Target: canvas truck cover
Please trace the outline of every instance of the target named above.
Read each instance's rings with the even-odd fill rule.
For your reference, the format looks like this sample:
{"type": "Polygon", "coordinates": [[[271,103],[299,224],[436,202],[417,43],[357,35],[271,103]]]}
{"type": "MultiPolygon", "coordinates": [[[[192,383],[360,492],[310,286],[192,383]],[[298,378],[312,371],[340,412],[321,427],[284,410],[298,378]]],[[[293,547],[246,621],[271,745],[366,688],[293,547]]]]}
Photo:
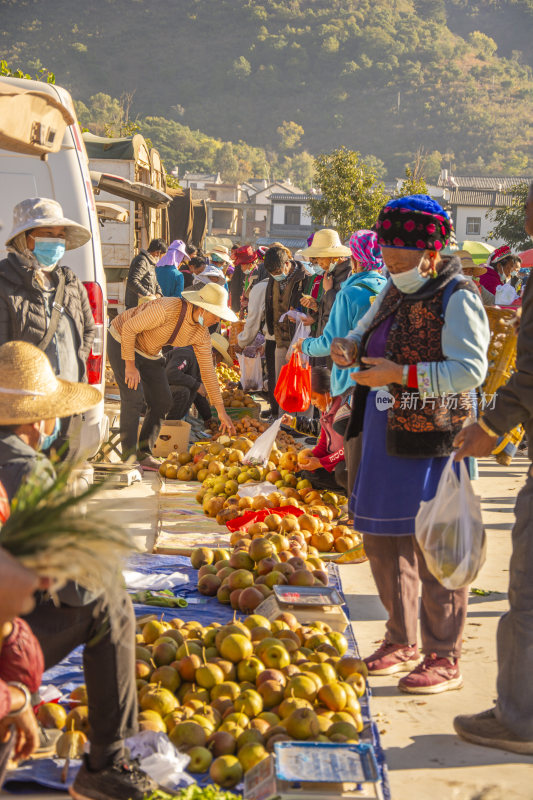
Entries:
{"type": "Polygon", "coordinates": [[[137,162],[139,160],[149,166],[149,151],[144,137],[140,134],[136,134],[132,137],[112,138],[97,136],[88,132],[83,132],[83,138],[89,159],[127,160],[137,162]]]}
{"type": "Polygon", "coordinates": [[[41,156],[59,151],[62,143],[66,127],[76,122],[68,109],[49,93],[31,89],[27,90],[0,80],[0,149],[14,151],[22,154],[41,156]]]}

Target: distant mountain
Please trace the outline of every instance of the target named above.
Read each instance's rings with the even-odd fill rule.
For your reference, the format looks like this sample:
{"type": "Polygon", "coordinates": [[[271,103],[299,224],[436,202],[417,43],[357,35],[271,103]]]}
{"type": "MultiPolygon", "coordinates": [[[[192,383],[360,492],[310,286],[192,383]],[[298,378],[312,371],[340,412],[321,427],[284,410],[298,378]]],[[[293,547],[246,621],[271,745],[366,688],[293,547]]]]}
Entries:
{"type": "Polygon", "coordinates": [[[330,150],[342,144],[384,160],[390,176],[399,175],[418,147],[423,147],[438,164],[442,155],[462,170],[522,174],[533,168],[533,50],[532,46],[533,0],[89,0],[0,0],[0,58],[31,72],[44,65],[55,71],[58,83],[67,86],[75,97],[86,102],[99,91],[117,97],[133,91],[133,114],[170,119],[221,139],[278,150],[283,146],[293,154],[302,148],[312,153],[330,150]],[[305,130],[299,143],[282,142],[277,129],[285,122],[295,122],[305,130]]]}

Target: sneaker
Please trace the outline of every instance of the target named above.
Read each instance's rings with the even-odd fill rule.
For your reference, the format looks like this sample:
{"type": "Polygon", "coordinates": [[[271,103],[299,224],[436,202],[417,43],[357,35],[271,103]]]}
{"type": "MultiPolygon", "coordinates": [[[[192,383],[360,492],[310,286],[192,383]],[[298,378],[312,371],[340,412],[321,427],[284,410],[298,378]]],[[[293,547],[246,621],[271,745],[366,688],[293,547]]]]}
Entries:
{"type": "Polygon", "coordinates": [[[139,461],[139,466],[144,470],[150,470],[157,471],[161,465],[161,461],[153,456],[149,454],[145,455],[143,459],[139,461]]]}
{"type": "Polygon", "coordinates": [[[98,771],[90,771],[87,765],[87,757],[85,757],[82,765],[76,776],[73,784],[69,789],[69,793],[74,800],[141,800],[145,797],[160,789],[159,785],[140,769],[135,761],[125,759],[98,771]]]}
{"type": "Polygon", "coordinates": [[[496,748],[524,755],[533,755],[533,741],[521,739],[510,731],[497,719],[494,708],[475,715],[462,715],[455,717],[453,724],[456,732],[462,739],[475,744],[496,748]]]}
{"type": "Polygon", "coordinates": [[[420,664],[408,675],[399,681],[399,688],[402,692],[417,694],[433,694],[461,688],[464,682],[461,675],[457,658],[453,663],[448,657],[439,657],[434,653],[425,656],[420,664]]]}
{"type": "Polygon", "coordinates": [[[378,649],[370,656],[364,659],[370,675],[388,675],[403,672],[409,672],[420,663],[421,657],[416,645],[404,645],[391,643],[384,640],[378,649]]]}

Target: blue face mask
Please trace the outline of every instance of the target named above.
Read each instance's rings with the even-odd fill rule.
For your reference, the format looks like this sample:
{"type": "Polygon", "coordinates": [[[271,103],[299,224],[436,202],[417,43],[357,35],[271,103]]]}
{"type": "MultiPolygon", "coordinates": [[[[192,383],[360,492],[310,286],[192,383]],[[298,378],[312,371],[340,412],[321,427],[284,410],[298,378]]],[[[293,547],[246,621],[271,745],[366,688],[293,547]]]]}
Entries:
{"type": "Polygon", "coordinates": [[[317,264],[311,266],[314,266],[314,270],[316,275],[322,275],[326,272],[325,271],[322,267],[317,264]]]}
{"type": "Polygon", "coordinates": [[[283,273],[279,275],[274,275],[272,276],[275,281],[280,282],[286,279],[287,276],[283,273]]]}
{"type": "Polygon", "coordinates": [[[33,253],[39,263],[45,267],[50,267],[54,265],[61,259],[64,254],[66,249],[65,240],[58,238],[35,237],[35,244],[33,253]]]}
{"type": "Polygon", "coordinates": [[[56,418],[54,428],[51,434],[47,435],[41,431],[39,436],[38,449],[47,451],[57,439],[60,433],[61,427],[60,419],[56,418]]]}
{"type": "Polygon", "coordinates": [[[198,324],[202,326],[204,326],[204,318],[203,314],[199,314],[198,319],[198,324]]]}

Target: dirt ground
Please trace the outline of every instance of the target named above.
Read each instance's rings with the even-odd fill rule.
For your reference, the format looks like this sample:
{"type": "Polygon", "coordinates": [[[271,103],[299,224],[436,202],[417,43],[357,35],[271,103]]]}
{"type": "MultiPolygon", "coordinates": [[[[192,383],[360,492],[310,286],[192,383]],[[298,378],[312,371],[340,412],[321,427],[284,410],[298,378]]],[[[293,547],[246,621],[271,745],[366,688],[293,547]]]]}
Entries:
{"type": "MultiPolygon", "coordinates": [[[[431,697],[411,696],[400,693],[397,688],[397,675],[371,679],[373,698],[371,707],[380,729],[388,763],[393,800],[531,800],[533,796],[533,757],[524,757],[462,742],[454,733],[452,722],[454,716],[461,713],[476,713],[492,706],[495,695],[496,669],[496,630],[499,617],[507,608],[508,565],[511,550],[510,537],[515,499],[524,480],[529,461],[518,457],[509,468],[502,467],[493,460],[480,461],[480,479],[473,485],[482,499],[488,539],[487,560],[475,583],[476,587],[492,592],[486,596],[470,595],[461,666],[464,682],[463,689],[431,697]]],[[[341,567],[343,585],[355,633],[362,655],[369,655],[383,636],[385,612],[377,596],[368,564],[341,567]]]]}

